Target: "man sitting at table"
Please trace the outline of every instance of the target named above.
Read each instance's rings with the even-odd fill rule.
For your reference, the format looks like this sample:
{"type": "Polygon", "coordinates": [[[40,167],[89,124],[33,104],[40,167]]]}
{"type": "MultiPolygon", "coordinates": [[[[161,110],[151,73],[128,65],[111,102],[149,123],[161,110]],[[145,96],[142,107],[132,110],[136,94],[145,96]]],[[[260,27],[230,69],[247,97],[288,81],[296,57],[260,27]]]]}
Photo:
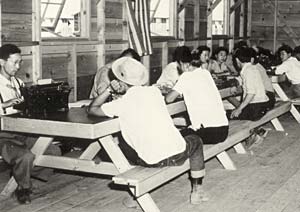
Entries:
{"type": "Polygon", "coordinates": [[[119,59],[112,64],[112,71],[118,80],[114,80],[101,95],[95,98],[91,103],[88,110],[88,114],[99,116],[119,117],[122,136],[129,146],[137,153],[138,157],[134,162],[125,150],[123,152],[126,157],[135,164],[148,167],[154,167],[173,166],[182,165],[189,157],[191,169],[191,175],[193,188],[190,199],[192,204],[199,204],[203,201],[208,200],[204,193],[201,184],[205,173],[203,152],[201,139],[196,135],[187,135],[183,138],[179,131],[175,127],[169,114],[163,97],[159,89],[154,86],[143,86],[148,82],[147,70],[142,64],[128,57],[124,57],[119,59]],[[105,103],[106,100],[114,90],[119,90],[123,88],[125,93],[121,98],[105,103]]]}
{"type": "Polygon", "coordinates": [[[215,144],[224,141],[228,135],[228,123],[221,96],[209,71],[201,67],[197,67],[190,64],[185,64],[181,63],[181,69],[187,69],[179,78],[173,89],[166,97],[166,102],[169,103],[174,101],[178,96],[183,96],[191,124],[191,126],[186,130],[191,134],[199,135],[204,145],[205,144],[215,144]]]}
{"type": "MultiPolygon", "coordinates": [[[[18,187],[15,193],[18,201],[22,204],[29,204],[31,201],[30,196],[32,184],[30,179],[31,177],[33,165],[34,155],[30,150],[38,138],[22,134],[7,132],[0,132],[0,146],[1,154],[5,162],[6,162],[12,167],[12,175],[15,179],[18,185],[18,187]]],[[[15,105],[21,103],[23,99],[20,92],[20,87],[25,85],[19,78],[15,77],[15,75],[20,69],[22,62],[21,50],[16,46],[12,44],[6,44],[0,47],[0,63],[1,67],[0,72],[0,115],[5,115],[18,112],[12,108],[15,105]]],[[[61,154],[58,146],[50,145],[46,152],[53,155],[57,155],[61,154]]],[[[35,177],[47,180],[43,177],[49,177],[49,173],[50,169],[44,169],[42,173],[35,177]]]]}
{"type": "Polygon", "coordinates": [[[230,115],[230,118],[235,118],[243,120],[258,120],[266,113],[270,106],[269,99],[266,92],[262,78],[259,71],[255,65],[250,62],[253,60],[253,49],[246,47],[242,47],[244,48],[237,49],[234,55],[238,66],[241,70],[240,75],[242,79],[243,95],[243,99],[240,105],[235,109],[234,109],[230,115]]]}
{"type": "Polygon", "coordinates": [[[286,74],[286,75],[288,79],[291,83],[292,84],[291,88],[292,94],[291,98],[296,98],[300,97],[300,63],[296,58],[292,56],[293,49],[290,46],[286,45],[282,45],[278,50],[282,63],[275,68],[274,72],[279,75],[282,74],[286,74]]]}

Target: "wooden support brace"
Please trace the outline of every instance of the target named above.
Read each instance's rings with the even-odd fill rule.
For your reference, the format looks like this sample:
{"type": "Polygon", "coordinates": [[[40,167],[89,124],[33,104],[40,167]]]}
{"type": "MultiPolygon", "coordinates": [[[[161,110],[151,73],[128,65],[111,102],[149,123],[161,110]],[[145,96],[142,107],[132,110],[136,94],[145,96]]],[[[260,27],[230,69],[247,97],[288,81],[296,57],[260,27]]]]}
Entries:
{"type": "Polygon", "coordinates": [[[236,170],[236,167],[233,162],[229,156],[226,151],[224,151],[220,153],[216,156],[225,169],[230,170],[236,170]]]}
{"type": "Polygon", "coordinates": [[[271,120],[271,122],[276,130],[279,131],[284,131],[284,129],[280,122],[279,122],[278,118],[274,118],[276,119],[271,120]]]}
{"type": "Polygon", "coordinates": [[[247,154],[247,152],[242,143],[239,143],[233,146],[234,150],[235,148],[236,153],[241,154],[247,154]]]}

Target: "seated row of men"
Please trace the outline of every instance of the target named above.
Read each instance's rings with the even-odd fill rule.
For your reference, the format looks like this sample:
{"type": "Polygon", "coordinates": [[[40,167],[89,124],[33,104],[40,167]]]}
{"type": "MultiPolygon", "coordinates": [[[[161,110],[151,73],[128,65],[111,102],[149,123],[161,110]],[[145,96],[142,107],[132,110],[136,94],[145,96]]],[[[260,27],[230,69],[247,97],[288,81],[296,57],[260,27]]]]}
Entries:
{"type": "MultiPolygon", "coordinates": [[[[198,204],[208,199],[202,188],[202,180],[205,174],[202,144],[214,144],[224,141],[228,134],[228,119],[226,115],[220,94],[215,84],[211,73],[208,69],[208,49],[200,47],[197,51],[191,52],[188,47],[183,46],[176,49],[174,55],[174,62],[167,66],[172,76],[169,90],[165,92],[159,81],[156,86],[145,86],[148,81],[148,70],[141,64],[139,55],[132,49],[125,50],[119,59],[103,68],[96,74],[94,86],[91,93],[92,102],[88,110],[89,115],[119,117],[123,139],[120,142],[120,146],[129,161],[136,164],[153,167],[180,165],[189,157],[191,166],[192,188],[190,199],[192,204],[198,204]],[[170,103],[180,96],[184,98],[191,126],[179,132],[174,126],[171,118],[168,113],[165,102],[170,103]]],[[[237,65],[237,69],[242,79],[243,95],[242,102],[228,117],[235,118],[255,120],[263,116],[275,103],[274,93],[264,69],[255,63],[255,53],[252,48],[241,47],[236,50],[234,55],[237,65]]],[[[30,178],[32,171],[34,156],[30,149],[37,139],[32,136],[1,132],[1,154],[4,159],[12,168],[12,173],[18,184],[16,192],[17,198],[20,203],[30,204],[30,191],[32,186],[30,178]]],[[[5,115],[14,112],[12,106],[23,101],[19,91],[24,82],[14,76],[20,68],[22,61],[21,52],[19,48],[11,44],[5,44],[0,49],[0,86],[1,114],[5,115]]],[[[48,149],[49,154],[61,155],[61,152],[52,144],[48,149]]],[[[235,72],[231,63],[221,66],[219,62],[216,66],[222,71],[226,65],[231,72],[235,72]]],[[[217,55],[224,62],[224,55],[228,52],[221,47],[217,55]]],[[[169,73],[165,78],[169,79],[169,73]]]]}

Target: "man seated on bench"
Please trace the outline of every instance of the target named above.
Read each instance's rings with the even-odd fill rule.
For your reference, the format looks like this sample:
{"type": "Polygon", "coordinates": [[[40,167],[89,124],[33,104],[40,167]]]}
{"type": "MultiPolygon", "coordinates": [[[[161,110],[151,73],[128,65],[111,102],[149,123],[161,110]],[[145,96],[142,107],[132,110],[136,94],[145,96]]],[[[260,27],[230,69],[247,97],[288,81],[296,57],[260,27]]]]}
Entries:
{"type": "Polygon", "coordinates": [[[228,135],[228,123],[221,96],[209,71],[201,67],[197,67],[192,65],[190,62],[180,63],[181,69],[186,70],[179,78],[173,89],[166,97],[166,102],[168,103],[172,102],[181,95],[183,96],[187,109],[188,114],[192,125],[187,129],[192,134],[196,134],[200,136],[204,144],[215,144],[224,141],[228,135]]]}
{"type": "MultiPolygon", "coordinates": [[[[122,136],[130,147],[137,153],[138,157],[134,164],[149,167],[178,166],[183,164],[186,159],[190,158],[191,174],[193,188],[190,199],[192,204],[199,204],[207,199],[203,191],[201,184],[205,173],[203,151],[201,140],[197,135],[186,135],[184,139],[175,127],[169,114],[163,97],[159,89],[154,86],[143,86],[148,80],[146,68],[139,62],[127,57],[123,57],[115,61],[112,66],[112,71],[118,80],[114,80],[101,95],[95,98],[91,103],[88,110],[88,114],[99,116],[119,117],[122,136]],[[115,89],[119,91],[123,89],[125,93],[121,98],[105,103],[106,100],[115,89]]],[[[123,151],[124,155],[128,158],[127,152],[123,151]]]]}

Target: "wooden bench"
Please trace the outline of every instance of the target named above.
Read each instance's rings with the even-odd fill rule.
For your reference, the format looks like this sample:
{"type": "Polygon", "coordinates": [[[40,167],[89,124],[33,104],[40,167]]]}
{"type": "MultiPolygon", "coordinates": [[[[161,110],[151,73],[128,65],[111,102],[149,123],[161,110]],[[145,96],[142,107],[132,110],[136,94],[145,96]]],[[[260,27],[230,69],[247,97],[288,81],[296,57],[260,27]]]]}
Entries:
{"type": "MultiPolygon", "coordinates": [[[[237,153],[246,153],[246,151],[241,143],[245,139],[250,136],[253,129],[271,121],[276,130],[283,131],[283,128],[277,118],[291,110],[291,102],[278,102],[274,108],[258,121],[236,120],[230,122],[229,133],[228,138],[224,142],[213,145],[204,145],[204,153],[205,161],[213,157],[217,157],[222,164],[227,169],[234,170],[236,167],[226,152],[228,149],[233,147],[237,153]]],[[[152,168],[137,166],[125,172],[115,176],[113,180],[115,184],[126,185],[129,187],[135,197],[137,198],[151,191],[161,185],[189,170],[190,168],[188,159],[183,165],[174,167],[152,168]]],[[[181,101],[168,106],[171,114],[176,114],[185,110],[185,106],[181,101]]]]}

